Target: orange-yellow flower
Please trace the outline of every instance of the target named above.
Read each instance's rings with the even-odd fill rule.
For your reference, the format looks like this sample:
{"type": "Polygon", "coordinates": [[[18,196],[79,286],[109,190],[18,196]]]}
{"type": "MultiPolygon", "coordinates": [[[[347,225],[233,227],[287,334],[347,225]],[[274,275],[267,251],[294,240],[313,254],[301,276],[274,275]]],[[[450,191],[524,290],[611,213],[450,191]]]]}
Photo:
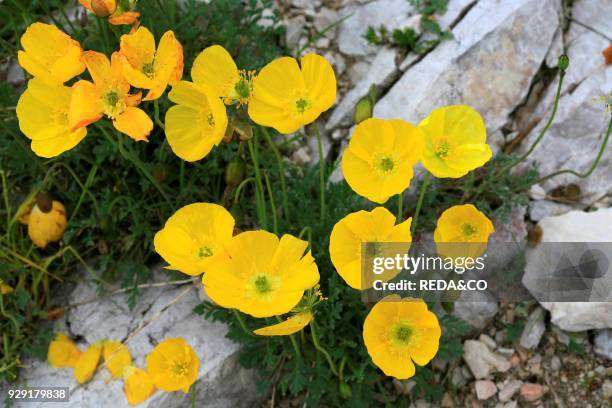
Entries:
{"type": "Polygon", "coordinates": [[[160,97],[168,85],[174,85],[181,79],[183,71],[183,53],[182,46],[175,37],[172,31],[165,32],[159,42],[158,48],[156,50],[153,34],[145,27],[140,26],[134,33],[122,35],[120,41],[120,51],[123,74],[128,82],[135,87],[149,90],[143,100],[154,100],[160,97]]]}
{"type": "Polygon", "coordinates": [[[238,69],[232,57],[226,49],[218,45],[213,45],[203,50],[195,59],[191,71],[191,75],[194,83],[203,84],[207,86],[228,105],[234,104],[245,105],[250,101],[253,90],[253,73],[238,69]]]}
{"type": "Polygon", "coordinates": [[[387,120],[371,118],[363,121],[357,126],[345,151],[342,158],[342,171],[349,186],[358,194],[376,203],[383,204],[392,196],[401,193],[409,187],[413,174],[413,167],[420,160],[423,147],[423,136],[421,130],[407,122],[400,120],[387,120]]]}
{"type": "Polygon", "coordinates": [[[255,334],[263,336],[281,336],[293,334],[301,330],[309,324],[313,319],[313,315],[309,312],[303,312],[294,315],[286,320],[276,324],[260,328],[254,331],[255,334]]]}
{"type": "Polygon", "coordinates": [[[304,254],[309,243],[287,234],[283,235],[280,240],[276,235],[265,230],[243,232],[233,237],[226,246],[230,257],[223,259],[219,259],[212,263],[203,278],[203,282],[206,292],[214,302],[225,308],[234,308],[256,317],[269,317],[289,312],[298,304],[306,290],[315,286],[319,280],[318,268],[310,252],[304,254]]]}
{"type": "Polygon", "coordinates": [[[444,211],[438,219],[436,228],[434,232],[434,240],[436,244],[438,254],[449,258],[468,257],[476,258],[482,255],[486,250],[489,237],[494,231],[494,227],[488,217],[471,204],[457,205],[444,211]]]}
{"type": "Polygon", "coordinates": [[[199,367],[199,360],[193,349],[181,338],[170,338],[159,343],[152,352],[148,354],[146,358],[147,370],[152,379],[154,386],[160,389],[169,392],[181,390],[186,393],[197,378],[199,367]]]}
{"type": "Polygon", "coordinates": [[[38,78],[34,78],[28,82],[26,91],[21,95],[17,104],[16,111],[20,129],[31,141],[31,149],[38,156],[48,158],[54,157],[73,148],[87,135],[86,127],[71,129],[68,119],[72,89],[59,84],[49,84],[38,78]]]}
{"type": "Polygon", "coordinates": [[[83,72],[86,66],[80,60],[82,50],[79,43],[53,25],[37,22],[29,26],[21,38],[22,50],[18,51],[18,59],[20,66],[33,76],[46,83],[60,85],[83,72]]]}
{"type": "Polygon", "coordinates": [[[84,352],[81,355],[78,359],[74,368],[74,376],[78,383],[83,384],[91,379],[96,371],[102,352],[103,347],[100,341],[92,345],[84,352]]]}
{"type": "Polygon", "coordinates": [[[124,369],[123,375],[124,381],[124,391],[129,404],[132,405],[137,405],[149,398],[155,390],[155,387],[149,374],[143,369],[131,366],[129,366],[124,369]]]}
{"type": "Polygon", "coordinates": [[[137,141],[146,141],[149,134],[153,128],[153,123],[144,111],[136,107],[140,100],[140,95],[129,95],[130,86],[122,73],[122,68],[119,53],[113,53],[110,62],[104,54],[93,51],[87,51],[82,55],[94,83],[81,79],[73,85],[73,92],[68,119],[71,129],[77,129],[97,121],[105,115],[112,119],[114,127],[137,141]]]}
{"type": "Polygon", "coordinates": [[[64,333],[57,333],[55,337],[49,345],[47,358],[50,365],[55,368],[74,368],[82,353],[77,347],[72,340],[70,340],[64,333]]]}
{"type": "Polygon", "coordinates": [[[9,285],[4,283],[4,282],[1,278],[0,281],[0,295],[6,295],[11,293],[15,290],[9,285]]]}
{"type": "MultiPolygon", "coordinates": [[[[330,235],[329,251],[332,262],[338,273],[348,285],[355,289],[361,290],[370,288],[374,281],[374,275],[364,281],[362,274],[362,244],[367,243],[376,249],[376,243],[397,243],[380,250],[376,256],[394,257],[398,252],[407,253],[410,247],[411,237],[411,217],[396,226],[396,217],[383,207],[378,207],[370,211],[360,211],[349,214],[335,224],[330,235]]],[[[386,281],[390,280],[400,272],[399,270],[386,270],[383,274],[377,275],[375,279],[386,281]]]]}
{"type": "Polygon", "coordinates": [[[31,210],[28,219],[28,234],[33,243],[40,248],[45,248],[48,243],[59,241],[62,237],[67,226],[66,211],[62,203],[52,199],[49,195],[42,193],[37,196],[36,201],[31,210]]]}
{"type": "Polygon", "coordinates": [[[82,6],[99,17],[108,17],[108,22],[114,25],[132,24],[137,23],[140,13],[133,10],[136,4],[136,0],[119,1],[115,0],[79,0],[82,6]]]}
{"type": "Polygon", "coordinates": [[[111,374],[113,379],[116,379],[122,376],[124,368],[132,364],[132,359],[128,349],[126,346],[117,341],[108,340],[103,343],[103,354],[105,365],[111,374]]]}
{"type": "Polygon", "coordinates": [[[285,134],[293,133],[303,126],[312,123],[323,112],[329,109],[336,100],[336,78],[332,67],[325,58],[312,52],[304,56],[301,60],[301,69],[295,58],[285,57],[279,58],[267,64],[253,80],[253,95],[248,107],[248,113],[252,120],[258,124],[275,128],[279,132],[285,134]]]}
{"type": "Polygon", "coordinates": [[[400,379],[406,379],[412,377],[415,373],[414,363],[423,366],[430,362],[438,351],[441,329],[436,315],[428,310],[425,302],[421,299],[406,298],[402,299],[397,295],[391,295],[384,298],[373,306],[365,320],[363,330],[364,343],[373,362],[377,366],[387,375],[400,379]]]}

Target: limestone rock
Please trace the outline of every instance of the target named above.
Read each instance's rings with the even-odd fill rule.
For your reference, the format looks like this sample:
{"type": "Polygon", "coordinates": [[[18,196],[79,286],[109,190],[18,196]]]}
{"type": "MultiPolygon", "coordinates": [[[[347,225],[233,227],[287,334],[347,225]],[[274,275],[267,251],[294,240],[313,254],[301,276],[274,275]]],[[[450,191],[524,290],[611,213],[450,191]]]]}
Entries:
{"type": "Polygon", "coordinates": [[[496,384],[491,381],[487,380],[479,380],[475,382],[475,389],[478,400],[486,400],[490,398],[496,394],[497,390],[496,384]]]}
{"type": "Polygon", "coordinates": [[[541,307],[537,307],[530,315],[528,318],[520,338],[519,344],[526,349],[536,349],[546,329],[545,322],[546,311],[541,307]]]}
{"type": "Polygon", "coordinates": [[[607,359],[612,360],[612,329],[607,329],[603,330],[599,330],[596,335],[594,341],[594,352],[597,354],[607,358],[607,359]]]}
{"type": "Polygon", "coordinates": [[[502,356],[494,352],[490,351],[488,347],[483,343],[477,340],[466,340],[464,343],[464,354],[463,358],[476,379],[483,379],[493,372],[505,372],[509,370],[511,366],[510,362],[502,356]]]}

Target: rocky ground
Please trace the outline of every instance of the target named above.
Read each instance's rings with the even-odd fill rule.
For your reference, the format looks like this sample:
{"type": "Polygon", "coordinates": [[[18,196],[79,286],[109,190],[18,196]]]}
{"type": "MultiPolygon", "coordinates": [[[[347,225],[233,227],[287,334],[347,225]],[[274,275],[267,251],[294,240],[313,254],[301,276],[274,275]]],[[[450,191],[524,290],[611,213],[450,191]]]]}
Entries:
{"type": "MultiPolygon", "coordinates": [[[[467,103],[481,112],[487,125],[490,142],[497,151],[509,145],[523,152],[543,126],[550,109],[557,84],[554,71],[559,53],[566,52],[571,60],[563,86],[558,116],[543,142],[531,156],[543,174],[566,167],[582,171],[590,167],[610,115],[604,103],[612,91],[612,70],[601,53],[611,44],[612,20],[609,0],[450,0],[447,12],[437,17],[440,27],[450,29],[454,36],[424,55],[406,54],[395,48],[368,45],[362,37],[368,25],[392,28],[414,27],[418,32],[420,17],[408,0],[290,0],[277,4],[287,28],[286,41],[289,48],[312,50],[322,54],[335,66],[339,87],[337,106],[321,120],[326,155],[338,159],[350,136],[354,105],[375,84],[380,96],[373,115],[384,118],[400,118],[416,123],[435,107],[456,103],[467,103]]],[[[607,303],[548,303],[526,302],[501,304],[481,299],[459,299],[454,312],[472,324],[473,332],[464,342],[464,359],[451,366],[433,365],[439,378],[450,376],[450,386],[440,404],[445,407],[515,407],[519,406],[572,407],[606,407],[612,402],[612,299],[607,303]]],[[[253,406],[255,377],[237,365],[237,347],[224,337],[225,328],[194,315],[191,310],[199,301],[199,292],[192,284],[145,289],[136,313],[128,313],[126,296],[119,295],[73,308],[57,323],[57,327],[88,343],[105,337],[126,340],[139,365],[154,343],[166,337],[182,335],[203,358],[199,380],[205,384],[205,407],[253,406]]],[[[522,238],[530,231],[540,231],[542,242],[611,241],[612,210],[591,211],[609,207],[612,190],[612,155],[608,149],[596,171],[586,181],[562,176],[532,189],[530,204],[514,214],[507,228],[522,238]],[[566,197],[556,193],[570,182],[578,186],[577,193],[566,197]]],[[[74,388],[71,406],[86,407],[101,404],[124,406],[120,382],[109,383],[102,372],[90,384],[74,388]]],[[[26,360],[22,378],[31,386],[70,381],[70,371],[53,370],[44,363],[26,360]]],[[[317,162],[315,138],[305,138],[295,144],[291,159],[301,163],[317,162]]],[[[69,303],[82,302],[96,295],[93,283],[85,282],[69,292],[69,303]]],[[[159,407],[182,403],[189,396],[158,394],[144,406],[159,407]]],[[[10,63],[2,70],[9,82],[19,82],[24,76],[10,63]]],[[[415,382],[394,381],[396,393],[409,393],[415,382]]],[[[536,255],[527,258],[526,276],[539,267],[536,255]]],[[[332,176],[333,182],[343,180],[339,169],[332,176]]],[[[430,406],[421,400],[415,406],[430,406]]]]}

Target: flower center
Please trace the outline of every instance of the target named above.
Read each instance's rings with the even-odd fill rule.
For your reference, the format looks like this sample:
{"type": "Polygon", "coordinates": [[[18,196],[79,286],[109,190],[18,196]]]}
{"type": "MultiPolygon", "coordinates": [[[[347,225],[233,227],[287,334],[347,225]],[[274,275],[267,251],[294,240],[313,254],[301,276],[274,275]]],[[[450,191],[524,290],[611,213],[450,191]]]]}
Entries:
{"type": "Polygon", "coordinates": [[[437,144],[435,148],[435,154],[438,158],[442,159],[446,159],[449,155],[450,153],[451,147],[447,141],[446,140],[442,140],[437,143],[437,144]]]}
{"type": "Polygon", "coordinates": [[[263,276],[260,276],[255,279],[254,285],[258,293],[262,294],[266,294],[272,290],[271,285],[267,277],[263,276]]]}
{"type": "Polygon", "coordinates": [[[188,372],[188,368],[189,366],[188,362],[184,361],[175,361],[172,367],[171,373],[173,377],[178,378],[180,378],[186,376],[188,372]]]}
{"type": "Polygon", "coordinates": [[[295,108],[297,113],[301,115],[303,115],[311,106],[311,102],[308,100],[304,98],[298,98],[295,102],[295,108]]]}
{"type": "Polygon", "coordinates": [[[214,127],[216,122],[215,121],[214,117],[212,113],[209,113],[206,118],[207,122],[209,127],[213,128],[214,127]]]}
{"type": "Polygon", "coordinates": [[[106,93],[104,97],[106,104],[112,106],[112,107],[116,106],[119,100],[119,96],[115,91],[111,91],[107,93],[106,93]]]}
{"type": "Polygon", "coordinates": [[[464,223],[461,227],[462,233],[465,235],[463,236],[469,237],[473,236],[477,231],[477,228],[472,224],[468,223],[464,223]]]}
{"type": "Polygon", "coordinates": [[[274,294],[278,288],[280,283],[278,277],[269,275],[263,273],[259,273],[250,278],[250,283],[247,288],[247,291],[250,297],[257,299],[259,301],[272,301],[274,298],[274,294]]]}
{"type": "Polygon", "coordinates": [[[386,157],[382,157],[378,163],[378,167],[381,171],[386,173],[390,172],[394,169],[395,165],[395,164],[392,158],[388,157],[384,156],[386,157]]]}
{"type": "Polygon", "coordinates": [[[414,330],[410,327],[402,323],[399,323],[393,327],[391,336],[393,341],[396,345],[403,346],[408,345],[413,336],[414,330]]]}
{"type": "Polygon", "coordinates": [[[213,249],[208,246],[203,246],[198,249],[198,258],[202,259],[207,258],[213,255],[213,249]]]}
{"type": "Polygon", "coordinates": [[[154,62],[149,62],[151,63],[147,63],[143,64],[142,68],[142,72],[149,78],[153,78],[154,74],[154,62]]]}

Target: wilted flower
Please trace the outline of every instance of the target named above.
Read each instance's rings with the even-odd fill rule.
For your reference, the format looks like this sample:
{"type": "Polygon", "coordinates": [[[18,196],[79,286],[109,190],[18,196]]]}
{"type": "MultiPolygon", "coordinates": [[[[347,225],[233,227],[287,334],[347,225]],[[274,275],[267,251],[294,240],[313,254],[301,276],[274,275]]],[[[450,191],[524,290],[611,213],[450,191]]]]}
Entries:
{"type": "Polygon", "coordinates": [[[423,366],[430,362],[438,351],[441,332],[440,326],[436,315],[428,310],[425,302],[421,299],[406,298],[402,299],[397,295],[391,295],[384,298],[373,306],[365,320],[363,330],[364,343],[373,362],[377,366],[387,375],[400,379],[406,379],[412,377],[415,373],[414,363],[423,366]]]}
{"type": "Polygon", "coordinates": [[[347,182],[356,193],[380,204],[386,202],[391,196],[401,193],[408,187],[413,176],[413,167],[421,158],[421,153],[423,145],[423,137],[420,129],[402,120],[387,120],[371,118],[363,121],[357,126],[345,151],[342,158],[342,171],[347,182]]]}
{"type": "Polygon", "coordinates": [[[425,168],[436,177],[443,178],[458,178],[483,165],[492,157],[492,151],[486,143],[486,129],[481,116],[477,111],[467,105],[452,105],[433,110],[430,115],[418,125],[422,129],[425,139],[425,144],[422,161],[425,168]]]}
{"type": "Polygon", "coordinates": [[[210,203],[194,203],[181,208],[167,220],[163,229],[156,233],[154,240],[155,249],[170,265],[166,268],[179,271],[192,276],[196,276],[208,271],[212,263],[219,258],[225,259],[227,255],[225,247],[233,235],[234,221],[232,216],[226,209],[219,205],[210,203]]]}
{"type": "Polygon", "coordinates": [[[111,374],[113,379],[121,377],[125,367],[132,365],[132,359],[128,349],[126,346],[117,341],[107,340],[103,344],[103,354],[105,365],[111,374]]]}
{"type": "Polygon", "coordinates": [[[155,390],[155,387],[149,374],[143,369],[131,366],[126,366],[123,373],[124,383],[124,390],[127,400],[130,405],[137,405],[149,398],[155,390]]]}
{"type": "Polygon", "coordinates": [[[308,243],[285,233],[279,241],[277,235],[261,230],[244,232],[233,237],[227,246],[229,257],[225,259],[220,258],[209,266],[209,270],[203,277],[203,282],[206,292],[214,302],[225,308],[234,308],[256,317],[268,317],[287,313],[297,305],[306,290],[315,286],[319,279],[318,269],[310,252],[304,254],[308,243]]]}
{"type": "Polygon", "coordinates": [[[55,368],[74,368],[82,353],[77,347],[72,340],[70,340],[64,333],[57,333],[54,339],[50,342],[47,355],[47,358],[50,365],[55,368]]]}
{"type": "Polygon", "coordinates": [[[103,346],[101,341],[92,345],[84,352],[81,355],[78,359],[74,368],[74,376],[78,383],[82,384],[90,380],[93,376],[97,368],[102,352],[103,346]]]}
{"type": "Polygon", "coordinates": [[[160,389],[169,392],[181,390],[186,393],[195,381],[199,370],[199,360],[193,349],[181,338],[171,338],[165,340],[158,344],[152,352],[148,354],[146,358],[147,370],[155,386],[160,389]]]}
{"type": "MultiPolygon", "coordinates": [[[[375,256],[395,256],[397,252],[407,253],[410,247],[411,237],[410,227],[412,219],[410,218],[399,224],[395,225],[396,217],[383,207],[378,207],[370,211],[360,211],[349,214],[335,224],[330,235],[329,251],[332,262],[338,273],[348,285],[355,289],[362,290],[372,286],[373,281],[362,282],[362,244],[367,243],[374,245],[378,243],[397,243],[396,245],[388,246],[386,251],[391,253],[386,254],[380,253],[375,256]]],[[[394,277],[399,271],[387,270],[375,278],[386,281],[394,277]]]]}
{"type": "Polygon", "coordinates": [[[471,204],[457,205],[444,211],[438,219],[436,228],[434,232],[434,239],[436,243],[438,253],[443,256],[452,258],[465,257],[477,257],[483,254],[486,250],[489,237],[494,231],[494,227],[491,221],[481,212],[471,204]]]}
{"type": "MultiPolygon", "coordinates": [[[[53,25],[37,22],[29,25],[21,39],[23,50],[18,51],[18,61],[21,67],[36,78],[49,84],[60,85],[81,73],[85,70],[85,66],[80,59],[82,51],[79,43],[53,25]]],[[[53,105],[53,101],[49,101],[49,105],[53,105]]]]}
{"type": "Polygon", "coordinates": [[[153,127],[152,121],[144,111],[136,107],[140,101],[140,95],[129,95],[130,85],[123,76],[119,53],[113,53],[110,62],[104,54],[93,51],[86,51],[82,57],[94,82],[81,80],[72,85],[73,92],[68,119],[71,129],[77,129],[99,120],[104,114],[112,119],[114,127],[137,141],[146,140],[153,127]]]}
{"type": "Polygon", "coordinates": [[[161,39],[156,51],[154,35],[145,27],[140,27],[133,33],[122,35],[120,41],[120,52],[123,74],[128,82],[136,88],[149,89],[149,93],[142,100],[154,100],[160,97],[168,85],[174,85],[181,79],[183,70],[183,53],[182,46],[175,37],[172,31],[165,32],[161,39]]]}
{"type": "Polygon", "coordinates": [[[321,113],[329,109],[336,100],[336,78],[332,67],[325,58],[312,52],[304,56],[301,60],[301,69],[295,58],[285,57],[279,58],[267,64],[253,80],[253,96],[248,107],[248,113],[252,120],[258,124],[271,127],[284,134],[293,133],[303,126],[311,123],[316,120],[321,113]]]}
{"type": "Polygon", "coordinates": [[[301,330],[309,324],[313,320],[313,316],[311,312],[302,312],[294,315],[286,320],[276,324],[260,328],[254,331],[255,334],[263,336],[281,336],[293,334],[301,330]]]}
{"type": "Polygon", "coordinates": [[[41,193],[37,196],[36,201],[31,210],[28,219],[28,234],[33,243],[40,248],[44,248],[48,243],[58,241],[62,238],[64,232],[67,226],[66,213],[65,207],[58,201],[52,200],[48,194],[41,193]]]}
{"type": "Polygon", "coordinates": [[[86,136],[87,132],[85,127],[70,129],[68,118],[72,89],[59,84],[50,84],[36,78],[28,81],[28,87],[20,97],[16,109],[20,129],[31,141],[31,150],[40,157],[50,158],[58,155],[73,148],[86,136]]]}

